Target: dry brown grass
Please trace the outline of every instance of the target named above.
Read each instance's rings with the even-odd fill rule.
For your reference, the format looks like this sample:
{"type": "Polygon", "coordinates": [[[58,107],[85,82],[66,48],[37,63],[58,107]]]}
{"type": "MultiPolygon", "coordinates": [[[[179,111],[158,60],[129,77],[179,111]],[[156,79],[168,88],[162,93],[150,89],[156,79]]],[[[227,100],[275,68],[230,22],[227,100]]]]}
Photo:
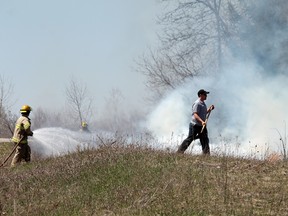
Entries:
{"type": "Polygon", "coordinates": [[[276,152],[270,154],[266,157],[266,161],[270,163],[276,163],[282,160],[283,160],[283,156],[278,153],[274,153],[276,152]]]}
{"type": "Polygon", "coordinates": [[[146,148],[134,146],[124,147],[117,142],[112,145],[103,145],[98,149],[82,151],[61,157],[43,160],[39,159],[34,159],[33,163],[13,168],[2,168],[0,176],[1,185],[0,212],[4,215],[288,215],[287,161],[278,160],[273,162],[224,157],[208,157],[172,154],[166,151],[156,151],[146,148]]]}

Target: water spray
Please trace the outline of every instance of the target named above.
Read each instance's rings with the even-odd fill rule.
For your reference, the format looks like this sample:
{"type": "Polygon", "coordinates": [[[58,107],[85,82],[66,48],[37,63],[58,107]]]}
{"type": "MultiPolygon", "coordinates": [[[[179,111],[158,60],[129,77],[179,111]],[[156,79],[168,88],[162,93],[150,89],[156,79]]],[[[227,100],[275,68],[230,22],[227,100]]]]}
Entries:
{"type": "Polygon", "coordinates": [[[33,138],[28,142],[33,150],[33,151],[44,157],[53,156],[59,156],[77,151],[77,150],[81,150],[92,147],[96,147],[96,145],[93,134],[76,131],[72,131],[67,129],[59,128],[42,128],[34,131],[33,138]]]}

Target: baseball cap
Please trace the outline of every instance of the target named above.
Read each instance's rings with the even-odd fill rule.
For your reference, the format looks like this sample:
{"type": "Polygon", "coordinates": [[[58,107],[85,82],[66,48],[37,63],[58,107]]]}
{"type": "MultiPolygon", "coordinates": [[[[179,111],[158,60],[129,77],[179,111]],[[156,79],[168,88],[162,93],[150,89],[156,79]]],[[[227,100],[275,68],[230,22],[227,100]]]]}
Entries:
{"type": "Polygon", "coordinates": [[[202,94],[209,94],[209,92],[203,89],[200,89],[198,92],[198,97],[202,94]]]}

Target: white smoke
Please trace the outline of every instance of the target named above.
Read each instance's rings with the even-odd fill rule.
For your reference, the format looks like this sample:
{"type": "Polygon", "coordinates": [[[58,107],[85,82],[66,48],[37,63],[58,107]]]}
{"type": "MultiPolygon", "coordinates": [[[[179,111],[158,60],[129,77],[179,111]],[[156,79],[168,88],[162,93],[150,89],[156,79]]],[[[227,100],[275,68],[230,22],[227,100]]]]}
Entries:
{"type": "MultiPolygon", "coordinates": [[[[212,152],[228,153],[237,156],[253,156],[263,158],[265,154],[274,152],[283,153],[286,148],[286,124],[288,116],[286,109],[288,96],[286,89],[288,79],[287,66],[288,59],[287,50],[287,5],[285,1],[276,2],[268,0],[261,1],[250,1],[244,4],[249,14],[239,12],[236,24],[239,33],[235,38],[229,38],[230,47],[223,54],[223,67],[221,73],[210,77],[198,78],[180,87],[163,99],[149,117],[146,126],[164,142],[163,136],[170,137],[171,132],[185,134],[181,141],[177,140],[168,143],[177,150],[178,146],[188,134],[188,125],[191,118],[191,105],[197,98],[197,91],[202,88],[210,91],[206,105],[214,104],[215,108],[209,118],[208,128],[212,152]],[[189,115],[186,114],[189,109],[189,115]]],[[[234,7],[236,13],[238,7],[234,7]]],[[[194,144],[191,146],[199,146],[194,144]]]]}
{"type": "MultiPolygon", "coordinates": [[[[214,104],[216,109],[212,111],[207,127],[209,134],[212,152],[230,154],[236,156],[258,157],[262,158],[270,152],[281,152],[283,148],[280,136],[285,139],[287,114],[286,108],[288,92],[284,90],[287,84],[288,78],[282,75],[266,78],[261,75],[262,69],[254,64],[233,62],[230,67],[227,67],[224,73],[214,78],[201,78],[195,79],[176,90],[162,100],[154,111],[150,115],[147,121],[147,127],[165,143],[167,147],[176,149],[178,146],[188,134],[188,127],[191,117],[192,104],[197,98],[197,93],[199,89],[203,88],[211,92],[206,101],[207,106],[214,104]],[[171,137],[171,133],[174,133],[174,142],[167,142],[171,137]],[[166,136],[166,140],[162,138],[166,136]]],[[[191,145],[190,151],[197,153],[201,152],[200,147],[197,142],[191,145]]]]}

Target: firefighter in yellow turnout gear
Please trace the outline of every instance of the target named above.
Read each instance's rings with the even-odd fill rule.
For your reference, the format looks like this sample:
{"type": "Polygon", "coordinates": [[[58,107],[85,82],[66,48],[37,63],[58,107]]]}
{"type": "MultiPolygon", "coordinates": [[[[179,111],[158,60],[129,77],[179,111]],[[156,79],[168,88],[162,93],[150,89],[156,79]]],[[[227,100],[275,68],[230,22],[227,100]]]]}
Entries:
{"type": "Polygon", "coordinates": [[[87,122],[82,122],[81,126],[81,130],[79,131],[84,132],[90,133],[90,129],[89,131],[87,122]]]}
{"type": "Polygon", "coordinates": [[[26,105],[24,105],[20,110],[21,115],[22,115],[16,122],[16,123],[13,136],[11,140],[15,145],[18,143],[15,154],[12,160],[11,166],[14,166],[22,161],[22,159],[26,162],[30,162],[31,158],[31,150],[29,145],[28,144],[28,136],[33,136],[33,132],[31,130],[31,122],[29,117],[28,117],[30,113],[32,110],[30,106],[26,105]]]}

